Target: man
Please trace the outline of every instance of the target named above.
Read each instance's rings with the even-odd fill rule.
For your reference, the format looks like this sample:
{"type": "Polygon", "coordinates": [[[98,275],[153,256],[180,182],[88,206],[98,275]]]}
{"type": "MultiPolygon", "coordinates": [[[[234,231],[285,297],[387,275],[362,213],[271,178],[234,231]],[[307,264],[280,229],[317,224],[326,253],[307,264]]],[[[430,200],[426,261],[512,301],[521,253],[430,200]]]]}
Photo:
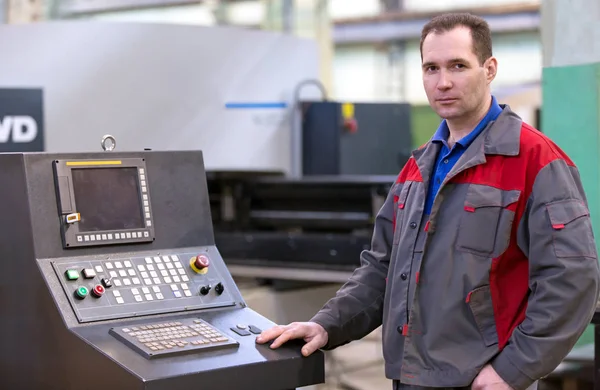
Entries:
{"type": "Polygon", "coordinates": [[[550,372],[563,360],[590,322],[597,303],[600,279],[595,245],[587,203],[577,168],[565,153],[541,133],[526,124],[507,106],[499,106],[489,89],[497,73],[497,60],[492,55],[491,33],[485,20],[466,14],[448,14],[434,18],[423,28],[421,45],[423,83],[431,106],[444,120],[430,141],[414,153],[399,175],[375,221],[371,250],[361,253],[361,265],[341,289],[310,322],[278,326],[264,332],[256,342],[271,341],[274,349],[291,339],[302,338],[307,342],[302,351],[307,356],[319,348],[331,349],[361,338],[382,325],[386,377],[394,380],[395,389],[409,386],[432,387],[471,387],[475,389],[525,389],[550,372]]]}

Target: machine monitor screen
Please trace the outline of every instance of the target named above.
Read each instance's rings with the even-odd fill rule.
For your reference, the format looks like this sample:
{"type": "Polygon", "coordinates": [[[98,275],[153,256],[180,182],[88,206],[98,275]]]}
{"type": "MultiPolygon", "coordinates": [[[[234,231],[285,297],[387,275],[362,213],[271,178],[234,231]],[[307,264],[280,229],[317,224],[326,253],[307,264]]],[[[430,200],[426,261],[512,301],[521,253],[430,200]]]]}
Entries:
{"type": "Polygon", "coordinates": [[[58,199],[64,247],[69,248],[84,246],[110,245],[143,242],[150,242],[154,240],[153,216],[150,197],[150,187],[144,158],[127,158],[111,160],[98,160],[54,161],[58,199]]]}
{"type": "Polygon", "coordinates": [[[141,229],[145,228],[142,202],[140,194],[138,171],[134,166],[126,168],[100,168],[72,169],[73,186],[77,211],[80,215],[79,228],[80,232],[90,232],[120,230],[141,229]]]}

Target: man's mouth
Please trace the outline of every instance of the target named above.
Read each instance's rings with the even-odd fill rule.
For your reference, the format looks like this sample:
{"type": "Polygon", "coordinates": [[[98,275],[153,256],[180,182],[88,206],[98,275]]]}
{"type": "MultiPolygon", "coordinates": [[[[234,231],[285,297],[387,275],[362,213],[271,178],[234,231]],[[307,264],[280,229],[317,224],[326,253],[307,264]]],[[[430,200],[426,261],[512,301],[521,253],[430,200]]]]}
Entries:
{"type": "Polygon", "coordinates": [[[436,100],[439,102],[444,103],[449,103],[454,102],[458,99],[454,98],[441,98],[436,100]]]}

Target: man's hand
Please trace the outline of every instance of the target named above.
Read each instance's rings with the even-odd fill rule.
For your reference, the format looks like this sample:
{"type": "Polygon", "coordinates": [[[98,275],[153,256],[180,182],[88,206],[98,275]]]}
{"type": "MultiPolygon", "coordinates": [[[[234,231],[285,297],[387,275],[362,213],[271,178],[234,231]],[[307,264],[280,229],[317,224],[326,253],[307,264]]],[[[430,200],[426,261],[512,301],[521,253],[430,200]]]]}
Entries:
{"type": "Polygon", "coordinates": [[[509,385],[499,376],[491,365],[486,365],[480,372],[473,382],[471,389],[474,390],[513,390],[511,386],[509,385]]]}
{"type": "Polygon", "coordinates": [[[308,356],[320,348],[326,345],[328,340],[328,334],[322,326],[313,322],[295,322],[288,325],[279,325],[262,332],[256,339],[256,343],[263,344],[274,339],[276,340],[269,346],[273,349],[277,348],[289,340],[302,338],[307,344],[302,349],[303,356],[308,356]]]}

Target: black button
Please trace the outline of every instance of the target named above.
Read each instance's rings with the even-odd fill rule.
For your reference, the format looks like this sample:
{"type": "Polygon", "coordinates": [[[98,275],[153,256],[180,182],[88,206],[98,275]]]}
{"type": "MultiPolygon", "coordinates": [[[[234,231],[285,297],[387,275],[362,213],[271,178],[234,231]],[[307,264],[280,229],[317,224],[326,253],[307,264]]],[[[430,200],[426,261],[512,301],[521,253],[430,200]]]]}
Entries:
{"type": "Polygon", "coordinates": [[[202,286],[200,289],[200,294],[203,295],[207,295],[210,291],[212,287],[209,285],[207,286],[202,286]]]}
{"type": "Polygon", "coordinates": [[[112,287],[112,283],[111,279],[106,278],[102,278],[101,281],[101,282],[105,288],[109,288],[112,287]]]}
{"type": "Polygon", "coordinates": [[[398,333],[402,334],[403,332],[403,328],[402,326],[398,326],[397,329],[398,333]]]}
{"type": "Polygon", "coordinates": [[[417,223],[415,222],[411,222],[410,225],[411,228],[414,229],[417,227],[417,223]]]}
{"type": "Polygon", "coordinates": [[[404,280],[406,280],[408,276],[407,275],[406,273],[402,273],[401,275],[401,279],[404,280]]]}
{"type": "Polygon", "coordinates": [[[244,329],[240,329],[236,327],[231,327],[230,329],[241,336],[247,336],[251,334],[250,332],[244,329]]]}
{"type": "Polygon", "coordinates": [[[248,330],[253,333],[255,334],[259,334],[263,331],[261,329],[253,325],[249,325],[248,330]]]}

